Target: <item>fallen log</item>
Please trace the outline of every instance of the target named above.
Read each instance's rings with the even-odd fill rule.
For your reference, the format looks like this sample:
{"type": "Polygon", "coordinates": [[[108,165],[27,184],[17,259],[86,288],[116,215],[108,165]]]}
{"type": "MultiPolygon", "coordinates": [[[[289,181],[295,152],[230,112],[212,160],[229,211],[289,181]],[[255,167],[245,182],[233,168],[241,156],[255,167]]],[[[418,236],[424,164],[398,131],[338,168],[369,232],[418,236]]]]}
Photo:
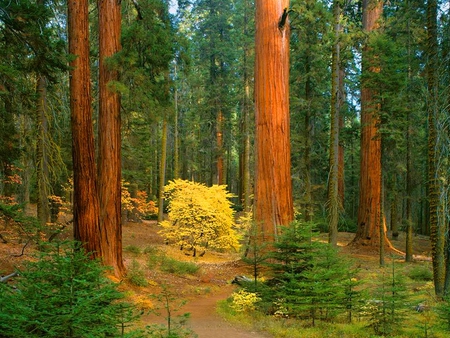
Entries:
{"type": "Polygon", "coordinates": [[[18,272],[14,272],[10,274],[5,276],[1,276],[0,279],[0,283],[3,283],[16,276],[18,276],[18,272]]]}

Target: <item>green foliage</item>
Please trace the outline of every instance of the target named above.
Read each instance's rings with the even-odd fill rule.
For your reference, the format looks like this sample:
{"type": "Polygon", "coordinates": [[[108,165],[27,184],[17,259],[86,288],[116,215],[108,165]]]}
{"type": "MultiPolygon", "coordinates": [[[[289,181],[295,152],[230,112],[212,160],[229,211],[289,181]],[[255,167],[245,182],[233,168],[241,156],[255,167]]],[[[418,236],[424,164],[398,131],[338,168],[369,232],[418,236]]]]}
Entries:
{"type": "Polygon", "coordinates": [[[351,275],[355,273],[351,268],[350,262],[338,255],[336,249],[329,245],[318,241],[311,226],[294,223],[287,227],[283,227],[279,241],[274,243],[275,249],[271,254],[270,266],[273,277],[268,282],[270,288],[267,294],[263,294],[261,298],[268,297],[273,305],[273,313],[282,317],[310,318],[313,327],[318,319],[329,320],[333,318],[339,313],[352,308],[355,299],[357,295],[351,275]]]}
{"type": "Polygon", "coordinates": [[[0,283],[0,336],[13,337],[114,337],[124,336],[122,331],[128,322],[135,318],[132,314],[133,308],[121,302],[123,295],[117,290],[117,286],[104,277],[104,268],[97,262],[90,259],[77,244],[70,243],[56,245],[47,253],[43,253],[34,261],[28,262],[25,269],[21,271],[16,285],[17,289],[13,289],[8,285],[0,283]]]}
{"type": "Polygon", "coordinates": [[[394,260],[393,259],[391,271],[384,267],[378,277],[378,284],[371,294],[371,299],[366,302],[365,313],[368,317],[369,325],[374,331],[376,335],[393,335],[399,333],[402,327],[397,324],[405,317],[405,311],[407,307],[407,297],[405,281],[403,276],[396,269],[394,260]]]}
{"type": "Polygon", "coordinates": [[[410,278],[416,281],[432,281],[433,279],[433,273],[431,268],[427,266],[419,265],[417,265],[412,268],[408,273],[409,278],[410,278]]]}
{"type": "Polygon", "coordinates": [[[131,283],[137,286],[147,286],[148,282],[145,276],[145,271],[144,271],[136,260],[133,260],[131,265],[129,269],[128,268],[127,278],[131,283]]]}
{"type": "Polygon", "coordinates": [[[159,307],[153,310],[154,313],[159,316],[164,316],[167,325],[156,324],[147,326],[147,331],[150,337],[171,338],[195,338],[198,336],[191,329],[187,327],[187,322],[190,316],[189,312],[180,315],[174,316],[173,313],[181,309],[185,305],[186,301],[183,300],[179,301],[179,297],[170,291],[168,285],[163,285],[161,293],[153,296],[159,303],[159,307]]]}
{"type": "Polygon", "coordinates": [[[161,262],[160,269],[165,272],[171,273],[179,275],[194,274],[198,271],[200,267],[196,264],[191,262],[184,262],[168,257],[162,257],[161,262]]]}
{"type": "Polygon", "coordinates": [[[248,235],[247,246],[244,254],[241,260],[248,265],[251,269],[253,278],[254,286],[254,291],[258,291],[258,280],[264,268],[266,260],[270,257],[268,256],[267,247],[268,247],[267,243],[262,243],[258,240],[260,233],[260,229],[253,220],[251,213],[249,213],[239,219],[243,227],[246,228],[248,235]]]}
{"type": "Polygon", "coordinates": [[[183,249],[193,251],[193,256],[196,256],[198,250],[203,250],[203,255],[206,249],[225,250],[238,247],[238,238],[234,228],[234,213],[229,200],[231,196],[225,189],[225,186],[219,186],[215,185],[209,188],[202,184],[181,180],[174,180],[165,187],[165,192],[166,198],[169,203],[168,209],[169,220],[161,223],[162,230],[160,232],[167,242],[177,244],[183,249]]]}
{"type": "Polygon", "coordinates": [[[127,246],[123,249],[123,250],[127,252],[134,253],[132,254],[139,255],[141,253],[141,249],[138,247],[133,245],[129,245],[127,246]]]}

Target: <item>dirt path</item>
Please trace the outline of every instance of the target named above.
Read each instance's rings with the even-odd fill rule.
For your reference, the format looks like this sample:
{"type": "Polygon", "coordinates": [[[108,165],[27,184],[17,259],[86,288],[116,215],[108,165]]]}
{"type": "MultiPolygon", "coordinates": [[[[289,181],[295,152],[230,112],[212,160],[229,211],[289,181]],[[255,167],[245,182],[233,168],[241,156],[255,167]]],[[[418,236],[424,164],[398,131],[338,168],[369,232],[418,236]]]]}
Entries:
{"type": "Polygon", "coordinates": [[[216,305],[218,301],[225,299],[234,291],[234,286],[228,285],[223,287],[216,293],[212,295],[206,295],[188,302],[183,308],[183,311],[191,314],[189,325],[198,336],[200,338],[267,338],[269,336],[260,332],[252,331],[237,327],[236,324],[232,324],[226,321],[216,313],[216,305]]]}

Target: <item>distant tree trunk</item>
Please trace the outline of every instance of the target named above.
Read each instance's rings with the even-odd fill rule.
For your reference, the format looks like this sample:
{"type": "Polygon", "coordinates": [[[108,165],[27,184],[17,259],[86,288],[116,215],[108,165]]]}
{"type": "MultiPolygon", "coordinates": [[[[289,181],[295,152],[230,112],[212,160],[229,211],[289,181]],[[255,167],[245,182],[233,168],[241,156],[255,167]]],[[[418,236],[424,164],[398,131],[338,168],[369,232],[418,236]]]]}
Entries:
{"type": "Polygon", "coordinates": [[[216,163],[217,167],[216,166],[217,174],[216,182],[219,186],[224,184],[224,169],[225,171],[224,162],[224,158],[223,153],[224,155],[223,138],[223,133],[224,117],[222,111],[219,111],[217,115],[216,124],[216,131],[217,153],[217,160],[216,158],[217,164],[216,163]]]}
{"type": "Polygon", "coordinates": [[[405,208],[406,228],[406,237],[405,260],[407,262],[413,262],[413,238],[412,203],[412,195],[413,191],[412,186],[412,177],[411,173],[412,169],[412,162],[411,158],[412,144],[411,138],[412,130],[410,115],[411,115],[409,108],[407,114],[407,118],[406,147],[407,145],[406,154],[406,204],[405,208]]]}
{"type": "MultiPolygon", "coordinates": [[[[391,248],[392,248],[386,234],[384,221],[382,218],[382,178],[381,155],[381,136],[379,130],[380,118],[379,114],[380,110],[380,103],[378,102],[376,90],[370,87],[369,80],[363,81],[361,91],[361,140],[360,185],[359,202],[357,222],[357,231],[352,243],[359,246],[367,246],[373,248],[380,248],[380,243],[391,248]]],[[[378,21],[382,18],[383,2],[379,0],[363,0],[363,30],[369,34],[379,28],[378,21]]],[[[376,56],[371,55],[370,46],[366,45],[363,51],[363,72],[374,73],[380,72],[376,56]]]]}
{"type": "Polygon", "coordinates": [[[440,203],[439,194],[439,178],[437,166],[437,155],[436,151],[437,137],[438,91],[437,68],[438,61],[437,20],[437,0],[429,0],[427,4],[427,34],[428,62],[427,66],[428,84],[428,191],[429,217],[430,237],[432,248],[432,255],[434,279],[435,292],[438,297],[444,296],[445,273],[445,239],[446,225],[439,221],[439,207],[440,203]]]}
{"type": "Polygon", "coordinates": [[[70,101],[72,136],[72,149],[74,190],[73,203],[74,230],[74,239],[83,243],[85,250],[97,258],[101,256],[99,206],[97,183],[97,174],[95,166],[95,149],[92,119],[91,96],[91,84],[89,58],[89,36],[88,1],[68,1],[69,53],[76,56],[70,65],[70,101]]]}
{"type": "Polygon", "coordinates": [[[256,4],[255,73],[256,148],[255,193],[255,220],[261,228],[261,240],[270,242],[277,239],[279,225],[287,225],[294,219],[293,207],[291,173],[289,107],[289,25],[287,15],[290,1],[284,0],[273,1],[257,0],[256,4]]]}
{"type": "MultiPolygon", "coordinates": [[[[174,113],[174,161],[173,178],[176,179],[180,178],[180,168],[179,153],[180,149],[179,130],[178,113],[179,115],[178,108],[178,89],[176,84],[175,82],[174,89],[174,108],[175,112],[174,113]]],[[[177,78],[177,66],[175,62],[175,78],[177,78]]]]}
{"type": "Polygon", "coordinates": [[[113,267],[115,276],[121,277],[125,272],[122,256],[121,195],[121,129],[120,106],[120,95],[111,88],[111,81],[118,81],[118,71],[112,69],[107,63],[107,58],[111,57],[121,49],[120,43],[121,13],[120,1],[114,0],[98,0],[99,37],[99,121],[98,128],[99,162],[98,166],[99,174],[99,186],[101,233],[102,255],[104,265],[113,267]]]}
{"type": "Polygon", "coordinates": [[[166,168],[167,146],[167,121],[165,117],[163,119],[162,137],[161,144],[161,154],[159,168],[159,187],[158,210],[158,221],[159,223],[163,221],[164,205],[164,192],[165,180],[166,168]]]}
{"type": "MultiPolygon", "coordinates": [[[[344,147],[342,142],[339,142],[338,159],[338,188],[339,202],[341,209],[344,209],[345,197],[345,175],[344,171],[345,167],[344,147]]],[[[341,111],[345,101],[345,92],[344,83],[345,73],[342,65],[340,63],[339,90],[339,96],[340,102],[339,106],[341,111]]],[[[339,130],[342,130],[344,127],[344,117],[339,113],[339,130]]]]}
{"type": "MultiPolygon", "coordinates": [[[[250,167],[250,121],[251,103],[249,65],[250,47],[244,40],[243,50],[243,76],[244,94],[242,104],[241,132],[242,138],[242,152],[240,158],[240,201],[245,212],[249,212],[251,208],[251,201],[250,194],[251,196],[250,167]]],[[[244,37],[248,37],[249,5],[248,0],[246,0],[244,6],[244,22],[243,33],[244,37]]]]}
{"type": "Polygon", "coordinates": [[[329,160],[330,166],[330,171],[328,187],[328,206],[329,243],[337,247],[338,224],[340,207],[339,192],[339,158],[340,152],[339,141],[340,119],[341,102],[340,87],[340,44],[339,40],[341,31],[340,18],[341,11],[339,1],[335,0],[333,3],[334,29],[335,39],[332,54],[332,81],[331,104],[331,109],[330,148],[329,160]]]}
{"type": "Polygon", "coordinates": [[[38,75],[37,86],[37,97],[38,97],[36,122],[37,130],[36,159],[37,192],[38,196],[37,209],[37,215],[40,225],[43,226],[49,221],[50,214],[49,201],[49,161],[47,149],[48,137],[49,137],[47,111],[47,85],[45,76],[41,75],[38,75]]]}

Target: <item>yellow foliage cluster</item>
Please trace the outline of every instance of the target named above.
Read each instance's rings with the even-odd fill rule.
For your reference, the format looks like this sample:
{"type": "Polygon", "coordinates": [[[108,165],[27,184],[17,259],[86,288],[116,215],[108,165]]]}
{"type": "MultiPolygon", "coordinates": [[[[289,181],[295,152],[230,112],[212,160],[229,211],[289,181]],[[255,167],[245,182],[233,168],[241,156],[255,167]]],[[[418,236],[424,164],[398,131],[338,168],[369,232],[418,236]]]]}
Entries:
{"type": "Polygon", "coordinates": [[[246,312],[255,310],[255,304],[262,299],[256,295],[258,294],[252,292],[248,292],[242,289],[232,294],[232,302],[231,307],[237,312],[246,312]]]}
{"type": "Polygon", "coordinates": [[[209,187],[202,184],[183,180],[173,180],[165,188],[165,195],[168,202],[168,210],[169,220],[161,222],[162,229],[160,232],[167,242],[179,245],[183,249],[192,250],[194,257],[199,250],[205,251],[208,248],[218,250],[224,250],[232,248],[237,249],[238,245],[238,236],[234,228],[234,212],[231,206],[229,199],[233,195],[226,191],[226,187],[217,185],[209,187]]]}

